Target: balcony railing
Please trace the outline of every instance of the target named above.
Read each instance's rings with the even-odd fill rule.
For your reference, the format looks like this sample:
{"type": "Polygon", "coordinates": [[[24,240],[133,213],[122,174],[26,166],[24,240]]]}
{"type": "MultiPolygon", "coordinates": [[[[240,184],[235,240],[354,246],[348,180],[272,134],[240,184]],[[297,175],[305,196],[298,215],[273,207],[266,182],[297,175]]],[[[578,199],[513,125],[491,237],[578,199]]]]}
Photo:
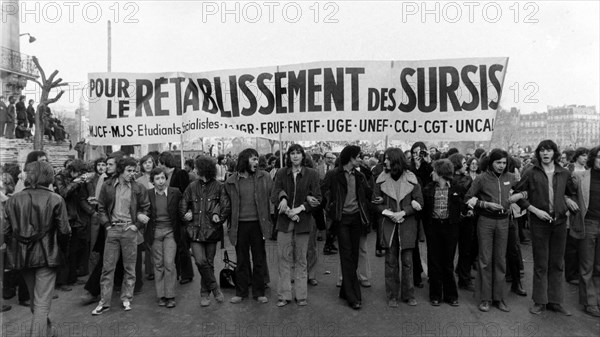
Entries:
{"type": "Polygon", "coordinates": [[[0,68],[3,70],[34,78],[39,77],[39,72],[33,61],[32,57],[30,56],[5,47],[1,47],[0,68]]]}

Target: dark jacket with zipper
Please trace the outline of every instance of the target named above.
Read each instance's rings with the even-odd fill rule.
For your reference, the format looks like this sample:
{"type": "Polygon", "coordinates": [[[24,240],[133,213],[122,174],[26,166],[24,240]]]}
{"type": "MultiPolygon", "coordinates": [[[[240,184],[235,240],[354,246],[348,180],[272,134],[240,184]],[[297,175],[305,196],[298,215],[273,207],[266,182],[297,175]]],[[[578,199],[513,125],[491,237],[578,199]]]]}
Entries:
{"type": "MultiPolygon", "coordinates": [[[[288,207],[293,208],[304,205],[305,210],[299,213],[299,221],[294,224],[294,233],[309,233],[314,225],[315,221],[312,215],[313,206],[312,208],[307,200],[307,196],[314,196],[320,203],[322,199],[320,189],[318,172],[312,168],[302,167],[294,183],[294,178],[292,168],[288,167],[284,169],[280,169],[276,174],[272,193],[271,194],[272,203],[277,207],[282,199],[287,199],[288,207]]],[[[283,213],[278,215],[277,220],[277,230],[283,232],[288,232],[289,226],[291,219],[283,213]]]]}
{"type": "Polygon", "coordinates": [[[68,236],[71,232],[65,201],[59,195],[44,187],[32,188],[27,187],[22,191],[15,194],[6,201],[2,218],[6,217],[6,221],[2,221],[4,240],[7,245],[7,258],[5,268],[17,270],[28,268],[51,267],[57,267],[62,265],[66,262],[64,254],[65,248],[62,243],[68,243],[68,236]]]}
{"type": "MultiPolygon", "coordinates": [[[[549,198],[548,177],[539,163],[532,166],[524,172],[520,181],[515,187],[515,192],[521,192],[525,191],[529,194],[527,198],[520,199],[517,203],[521,209],[527,209],[530,205],[549,213],[549,198]]],[[[568,210],[565,200],[566,196],[571,197],[575,197],[576,193],[576,189],[570,171],[555,163],[555,170],[553,178],[554,204],[554,214],[557,219],[561,219],[566,217],[568,210]]]]}
{"type": "MultiPolygon", "coordinates": [[[[167,187],[167,212],[169,216],[169,220],[174,232],[174,237],[178,237],[180,229],[179,212],[179,206],[182,196],[178,188],[167,187]]],[[[149,217],[150,219],[144,231],[144,240],[148,245],[152,245],[154,238],[156,223],[156,193],[154,188],[152,188],[147,190],[148,196],[150,202],[149,213],[150,211],[149,217]]]]}
{"type": "MultiPolygon", "coordinates": [[[[321,187],[321,192],[323,197],[326,201],[326,214],[335,224],[340,222],[342,218],[342,213],[345,200],[348,189],[344,170],[342,166],[338,166],[334,169],[329,171],[326,175],[321,187]]],[[[370,215],[371,205],[372,190],[367,179],[363,173],[355,170],[355,187],[358,206],[364,232],[368,232],[371,219],[370,215]]]]}
{"type": "Polygon", "coordinates": [[[185,191],[179,205],[179,216],[182,220],[187,211],[192,209],[193,218],[190,222],[183,220],[183,224],[188,235],[190,241],[197,242],[217,242],[223,240],[223,224],[226,220],[228,215],[226,212],[230,208],[228,204],[230,200],[226,197],[224,187],[222,183],[214,179],[206,182],[200,179],[192,182],[185,191]],[[219,222],[213,222],[213,215],[219,215],[219,222]]]}
{"type": "Polygon", "coordinates": [[[511,191],[517,182],[515,175],[504,171],[499,177],[489,169],[476,177],[466,195],[464,200],[465,202],[473,197],[477,197],[479,201],[487,202],[491,202],[499,204],[504,208],[504,212],[493,212],[481,207],[482,203],[478,202],[477,205],[479,215],[495,219],[502,219],[507,218],[510,213],[510,204],[507,199],[511,196],[511,191]]]}
{"type": "MultiPolygon", "coordinates": [[[[98,209],[100,222],[105,228],[111,225],[111,219],[114,208],[116,195],[116,184],[119,180],[118,176],[107,180],[103,185],[98,200],[98,209]]],[[[136,218],[139,213],[149,216],[150,208],[150,202],[146,188],[132,180],[131,182],[130,213],[131,220],[139,230],[143,229],[146,226],[136,218]]]]}

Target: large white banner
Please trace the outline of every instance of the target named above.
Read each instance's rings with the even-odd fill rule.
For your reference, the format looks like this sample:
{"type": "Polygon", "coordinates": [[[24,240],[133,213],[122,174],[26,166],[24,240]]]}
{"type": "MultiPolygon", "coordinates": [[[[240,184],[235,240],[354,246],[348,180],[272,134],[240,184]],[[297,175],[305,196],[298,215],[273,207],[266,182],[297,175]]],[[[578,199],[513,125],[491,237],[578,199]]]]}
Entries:
{"type": "Polygon", "coordinates": [[[288,140],[380,140],[385,138],[411,141],[420,140],[457,141],[466,140],[485,141],[491,138],[502,89],[508,58],[474,58],[462,59],[410,61],[342,61],[320,62],[273,67],[193,73],[178,72],[168,73],[89,73],[90,131],[92,144],[119,145],[186,141],[200,137],[261,137],[288,140]]]}

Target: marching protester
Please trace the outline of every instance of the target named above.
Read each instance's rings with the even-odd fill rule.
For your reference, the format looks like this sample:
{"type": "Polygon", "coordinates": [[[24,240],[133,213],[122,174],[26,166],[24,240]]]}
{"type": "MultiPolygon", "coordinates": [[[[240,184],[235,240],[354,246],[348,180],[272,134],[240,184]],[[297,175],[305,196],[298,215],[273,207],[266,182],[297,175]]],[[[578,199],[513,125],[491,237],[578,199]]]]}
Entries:
{"type": "MultiPolygon", "coordinates": [[[[338,253],[338,249],[335,245],[336,234],[330,227],[326,230],[326,234],[325,243],[323,249],[323,255],[333,255],[338,253]]],[[[326,152],[324,156],[324,161],[323,170],[320,174],[320,179],[321,183],[323,182],[327,173],[332,170],[336,167],[337,156],[332,152],[326,152]]],[[[326,206],[322,205],[323,209],[326,206]]]]}
{"type": "MultiPolygon", "coordinates": [[[[180,284],[185,284],[190,283],[193,279],[194,275],[187,237],[184,232],[179,232],[179,236],[175,238],[177,245],[177,254],[175,258],[178,278],[180,284]]],[[[168,186],[178,188],[182,195],[189,184],[189,176],[186,171],[178,167],[174,156],[169,152],[162,152],[158,157],[158,167],[165,168],[167,175],[167,180],[168,186]]]]}
{"type": "MultiPolygon", "coordinates": [[[[140,163],[140,171],[141,175],[137,177],[136,182],[148,189],[153,189],[154,187],[150,177],[152,170],[156,167],[156,163],[154,157],[149,154],[141,158],[140,163]]],[[[154,280],[154,266],[153,259],[152,248],[150,244],[146,243],[141,245],[140,248],[145,252],[143,261],[144,261],[145,272],[146,274],[146,279],[150,280],[154,280]]],[[[142,274],[138,272],[139,276],[142,274]]],[[[148,238],[146,235],[143,237],[148,238]]]]}
{"type": "Polygon", "coordinates": [[[6,267],[10,269],[21,270],[29,292],[33,298],[31,302],[31,311],[33,315],[27,335],[52,336],[52,327],[49,315],[58,268],[66,263],[63,253],[68,243],[68,236],[71,232],[66,205],[63,199],[49,188],[54,179],[54,170],[48,162],[35,161],[26,166],[27,176],[24,190],[13,195],[6,203],[5,208],[6,221],[3,221],[3,230],[4,240],[7,245],[7,256],[6,267]]]}
{"type": "Polygon", "coordinates": [[[505,292],[506,252],[508,234],[510,203],[515,202],[517,198],[523,196],[510,197],[510,191],[517,182],[514,174],[507,172],[508,153],[500,149],[493,149],[487,158],[486,169],[473,182],[465,197],[470,208],[476,208],[479,213],[477,228],[479,250],[477,268],[478,270],[475,289],[475,296],[480,302],[478,307],[480,311],[487,312],[490,308],[490,302],[500,310],[506,312],[511,311],[505,302],[506,290],[505,292]]]}
{"type": "MultiPolygon", "coordinates": [[[[409,153],[412,155],[410,160],[411,162],[411,171],[416,175],[421,186],[427,186],[432,180],[431,175],[433,171],[427,151],[427,148],[423,142],[419,141],[413,144],[409,153]]],[[[418,242],[416,242],[414,251],[413,252],[413,277],[415,286],[419,288],[423,288],[422,274],[423,272],[418,242]]],[[[422,222],[418,213],[417,215],[417,220],[419,224],[418,230],[417,239],[422,236],[422,222]]]]}
{"type": "MultiPolygon", "coordinates": [[[[176,188],[168,187],[167,182],[167,175],[165,169],[161,168],[153,168],[150,173],[150,182],[154,187],[148,190],[148,196],[150,203],[149,220],[144,231],[144,241],[152,250],[147,252],[148,255],[152,255],[153,267],[153,272],[159,306],[165,306],[172,309],[176,306],[175,297],[175,284],[177,280],[177,275],[175,265],[175,257],[177,249],[175,241],[176,233],[179,234],[180,229],[179,212],[179,205],[182,196],[180,191],[176,188]]],[[[151,274],[147,270],[146,274],[151,274]]]]}
{"type": "MultiPolygon", "coordinates": [[[[96,214],[92,219],[92,237],[96,233],[95,243],[91,246],[93,251],[98,253],[99,258],[84,287],[84,294],[80,295],[81,304],[88,305],[97,302],[101,293],[101,286],[100,282],[102,274],[104,249],[106,240],[106,227],[102,224],[99,209],[99,198],[102,187],[105,182],[112,183],[118,178],[117,171],[117,162],[123,158],[122,153],[117,151],[110,154],[103,166],[101,158],[97,163],[96,168],[97,173],[104,172],[98,176],[96,183],[91,185],[88,182],[88,194],[94,191],[94,202],[96,210],[96,214]],[[97,226],[97,234],[95,229],[97,226]]],[[[117,264],[117,268],[122,268],[122,264],[117,264]]],[[[91,180],[94,181],[95,177],[91,180]]]]}
{"type": "Polygon", "coordinates": [[[412,257],[412,252],[417,241],[417,230],[418,224],[415,217],[415,213],[421,210],[424,200],[417,178],[409,169],[409,165],[401,149],[395,148],[388,148],[384,154],[384,171],[378,176],[373,194],[373,203],[378,204],[377,209],[382,216],[382,221],[379,237],[382,241],[380,246],[385,248],[385,276],[386,294],[389,307],[398,307],[398,299],[412,306],[418,305],[414,293],[412,257]],[[400,273],[400,263],[403,269],[400,273]]]}
{"type": "Polygon", "coordinates": [[[579,240],[579,303],[584,306],[584,312],[594,317],[600,317],[600,193],[600,145],[590,150],[587,162],[587,170],[574,172],[573,177],[575,187],[577,191],[576,197],[578,209],[571,219],[571,230],[575,238],[579,240]]]}
{"type": "Polygon", "coordinates": [[[131,303],[136,277],[136,266],[138,238],[138,232],[149,220],[148,214],[150,205],[147,190],[133,180],[137,162],[131,158],[123,158],[117,162],[115,178],[105,183],[102,187],[98,201],[100,220],[106,231],[106,239],[103,258],[103,264],[101,282],[101,300],[97,307],[92,311],[92,315],[99,315],[110,309],[113,285],[113,280],[115,269],[119,255],[122,255],[125,274],[121,288],[121,300],[125,311],[131,310],[131,303]]]}
{"type": "MultiPolygon", "coordinates": [[[[575,285],[579,285],[579,261],[578,252],[579,242],[578,235],[573,232],[571,228],[572,217],[568,213],[567,236],[564,259],[565,261],[565,278],[568,283],[575,285]]],[[[571,173],[585,171],[588,158],[589,149],[582,147],[576,149],[570,164],[567,167],[571,173]]]]}
{"type": "Polygon", "coordinates": [[[277,226],[278,234],[277,238],[279,262],[278,300],[277,307],[283,307],[295,298],[299,306],[307,306],[307,285],[308,281],[307,268],[307,257],[310,233],[314,230],[315,220],[312,215],[313,208],[321,204],[321,195],[318,174],[315,169],[308,168],[306,164],[307,156],[302,146],[295,144],[288,148],[286,164],[286,168],[278,171],[276,175],[271,196],[273,204],[277,204],[279,215],[277,219],[277,226]],[[292,290],[292,278],[295,282],[292,290]]]}
{"type": "Polygon", "coordinates": [[[462,202],[466,189],[453,176],[456,169],[449,159],[439,159],[432,163],[432,175],[433,181],[424,187],[423,191],[424,207],[422,214],[423,224],[427,240],[427,253],[429,285],[429,298],[432,306],[439,306],[443,301],[454,307],[459,305],[457,288],[454,276],[454,258],[459,237],[461,216],[465,214],[465,208],[462,202]]]}
{"type": "MultiPolygon", "coordinates": [[[[469,291],[475,291],[471,279],[471,267],[474,259],[472,255],[472,246],[474,231],[473,212],[462,212],[459,216],[459,230],[457,239],[458,255],[458,261],[455,269],[458,280],[458,284],[459,288],[469,291]]],[[[468,191],[473,181],[470,175],[467,174],[468,165],[465,156],[459,153],[456,153],[448,157],[454,168],[454,173],[452,178],[454,185],[458,185],[459,189],[461,193],[460,197],[464,199],[464,194],[468,191]]]]}
{"type": "Polygon", "coordinates": [[[534,265],[533,284],[533,293],[532,297],[534,304],[530,309],[531,314],[540,314],[546,309],[570,316],[571,312],[564,308],[563,278],[564,266],[564,255],[566,243],[567,211],[577,209],[577,204],[568,197],[574,196],[574,188],[572,179],[569,171],[557,163],[561,155],[556,144],[551,140],[543,140],[537,147],[535,151],[537,162],[534,166],[524,172],[521,180],[515,188],[515,192],[524,192],[528,195],[517,202],[522,209],[527,209],[531,214],[530,218],[534,265]]]}
{"type": "Polygon", "coordinates": [[[198,179],[192,182],[185,191],[179,205],[179,214],[184,220],[184,231],[189,240],[193,256],[201,278],[200,306],[205,307],[210,305],[211,292],[218,303],[223,303],[224,296],[217,283],[214,271],[214,261],[218,242],[223,240],[223,224],[227,218],[227,210],[231,209],[228,204],[229,200],[226,196],[223,184],[216,180],[217,167],[211,158],[204,156],[199,156],[193,161],[197,173],[198,179]]]}
{"type": "Polygon", "coordinates": [[[155,188],[150,180],[150,175],[152,171],[156,166],[154,159],[151,155],[146,155],[140,159],[140,176],[136,178],[136,182],[148,189],[155,188]]]}
{"type": "Polygon", "coordinates": [[[75,159],[68,164],[66,168],[57,174],[55,178],[55,187],[59,194],[66,202],[71,230],[71,237],[68,245],[69,249],[66,253],[67,264],[59,270],[56,283],[60,290],[66,291],[70,291],[77,280],[78,272],[78,268],[81,264],[81,259],[87,256],[88,247],[89,225],[89,217],[84,217],[84,212],[91,207],[86,199],[80,199],[81,189],[87,189],[86,163],[79,159],[75,159]]]}
{"type": "Polygon", "coordinates": [[[362,303],[361,292],[357,274],[360,238],[370,225],[370,203],[372,192],[364,175],[355,169],[360,165],[361,148],[350,144],[344,148],[340,154],[340,164],[333,170],[328,172],[321,187],[326,203],[326,209],[329,217],[333,222],[332,226],[337,233],[340,250],[340,257],[343,280],[341,286],[339,297],[346,300],[351,308],[357,310],[361,309],[362,303]]]}
{"type": "Polygon", "coordinates": [[[229,228],[229,237],[231,244],[236,247],[237,267],[235,271],[236,279],[236,295],[230,299],[230,303],[236,304],[242,302],[249,294],[248,288],[250,283],[252,284],[252,295],[260,303],[267,303],[268,299],[265,295],[265,274],[266,262],[264,242],[265,238],[270,236],[271,227],[269,210],[270,196],[273,183],[270,176],[267,172],[258,170],[258,152],[253,149],[245,149],[239,155],[235,173],[228,178],[225,183],[226,198],[225,205],[231,205],[226,211],[229,228]],[[250,252],[252,256],[252,268],[250,268],[250,252]]]}

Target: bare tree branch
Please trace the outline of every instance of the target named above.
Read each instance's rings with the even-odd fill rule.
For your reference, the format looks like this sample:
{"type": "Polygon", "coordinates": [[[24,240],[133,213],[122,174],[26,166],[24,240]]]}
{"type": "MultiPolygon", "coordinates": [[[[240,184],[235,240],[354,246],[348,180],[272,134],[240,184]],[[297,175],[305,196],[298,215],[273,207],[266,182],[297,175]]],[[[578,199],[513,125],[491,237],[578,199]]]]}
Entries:
{"type": "Polygon", "coordinates": [[[65,92],[66,91],[62,90],[57,95],[55,98],[47,100],[46,102],[46,106],[55,102],[58,101],[65,92]]]}
{"type": "Polygon", "coordinates": [[[42,80],[42,82],[46,82],[45,72],[44,71],[40,65],[38,60],[36,56],[33,56],[32,59],[34,63],[38,69],[40,73],[42,80]]]}
{"type": "Polygon", "coordinates": [[[47,82],[51,82],[50,83],[54,81],[54,77],[58,74],[58,70],[55,70],[50,76],[47,80],[47,82]]]}

